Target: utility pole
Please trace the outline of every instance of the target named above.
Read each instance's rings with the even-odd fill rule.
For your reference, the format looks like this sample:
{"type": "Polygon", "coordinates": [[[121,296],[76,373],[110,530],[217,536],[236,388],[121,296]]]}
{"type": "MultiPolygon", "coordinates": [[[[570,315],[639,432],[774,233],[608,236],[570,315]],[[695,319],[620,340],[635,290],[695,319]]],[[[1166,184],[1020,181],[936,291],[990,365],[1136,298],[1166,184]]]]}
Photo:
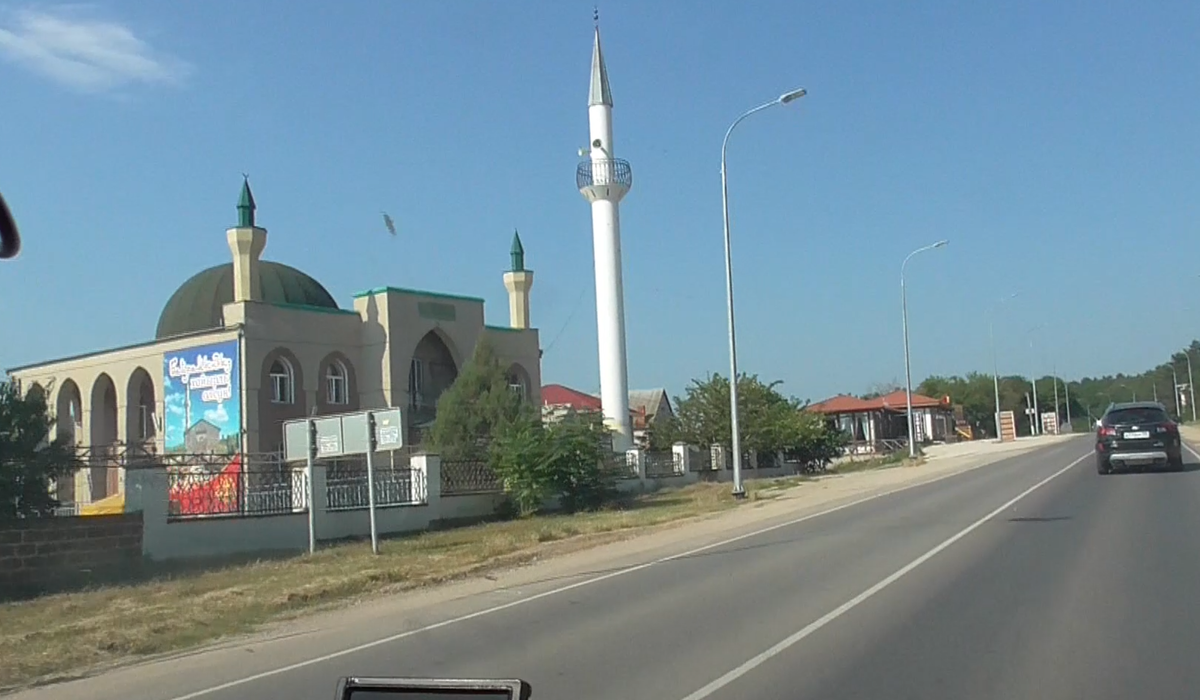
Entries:
{"type": "Polygon", "coordinates": [[[1052,368],[1054,373],[1053,380],[1054,384],[1055,418],[1055,433],[1056,435],[1060,434],[1060,430],[1059,425],[1061,412],[1059,400],[1057,370],[1056,363],[1052,368]]]}
{"type": "Polygon", "coordinates": [[[1173,358],[1172,365],[1172,392],[1174,396],[1175,417],[1179,417],[1180,413],[1179,399],[1180,389],[1176,369],[1176,358],[1173,358]]]}
{"type": "Polygon", "coordinates": [[[1190,349],[1184,352],[1187,361],[1188,371],[1189,397],[1193,422],[1197,421],[1197,414],[1192,369],[1192,364],[1190,358],[1190,349]]]}
{"type": "Polygon", "coordinates": [[[1071,416],[1071,406],[1069,392],[1069,382],[1064,380],[1064,385],[1066,408],[1066,417],[1068,425],[1071,429],[1073,433],[1073,426],[1071,416]]]}

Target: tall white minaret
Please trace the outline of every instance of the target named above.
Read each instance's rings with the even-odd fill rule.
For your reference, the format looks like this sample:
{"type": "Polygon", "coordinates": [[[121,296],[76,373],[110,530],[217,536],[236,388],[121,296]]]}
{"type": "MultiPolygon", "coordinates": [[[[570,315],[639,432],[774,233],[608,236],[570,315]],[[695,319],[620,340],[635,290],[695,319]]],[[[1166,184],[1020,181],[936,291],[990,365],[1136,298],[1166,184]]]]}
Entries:
{"type": "Polygon", "coordinates": [[[619,203],[632,187],[632,173],[628,161],[616,159],[613,144],[612,109],[613,103],[597,25],[595,31],[588,108],[590,145],[580,153],[590,156],[577,167],[577,184],[582,194],[591,204],[592,216],[602,411],[607,424],[613,432],[613,450],[624,451],[633,446],[633,436],[629,405],[619,217],[619,203]]]}

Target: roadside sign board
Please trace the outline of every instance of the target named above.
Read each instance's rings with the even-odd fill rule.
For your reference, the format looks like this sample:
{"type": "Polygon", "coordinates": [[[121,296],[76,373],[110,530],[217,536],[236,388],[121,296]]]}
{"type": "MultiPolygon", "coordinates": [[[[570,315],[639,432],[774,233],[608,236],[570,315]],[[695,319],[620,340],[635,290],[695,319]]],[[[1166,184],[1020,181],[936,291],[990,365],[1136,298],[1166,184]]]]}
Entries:
{"type": "Polygon", "coordinates": [[[291,420],[284,423],[284,459],[290,462],[307,460],[311,450],[315,459],[327,459],[345,456],[366,454],[370,449],[368,437],[368,426],[373,419],[375,452],[395,450],[403,447],[402,415],[399,408],[386,408],[327,416],[291,420]]]}

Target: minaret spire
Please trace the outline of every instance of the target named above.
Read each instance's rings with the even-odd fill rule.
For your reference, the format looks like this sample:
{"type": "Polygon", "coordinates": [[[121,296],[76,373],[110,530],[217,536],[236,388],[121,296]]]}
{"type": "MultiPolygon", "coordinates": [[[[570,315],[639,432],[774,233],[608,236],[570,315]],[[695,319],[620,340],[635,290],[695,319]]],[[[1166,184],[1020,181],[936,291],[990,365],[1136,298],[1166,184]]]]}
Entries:
{"type": "Polygon", "coordinates": [[[243,174],[244,179],[243,185],[237,207],[238,213],[238,226],[246,228],[255,226],[255,214],[256,206],[248,181],[248,175],[243,174]]]}
{"type": "Polygon", "coordinates": [[[605,105],[611,107],[613,104],[607,71],[601,48],[600,35],[598,23],[598,8],[594,13],[595,26],[594,33],[594,44],[591,71],[591,79],[588,106],[605,105]]]}
{"type": "Polygon", "coordinates": [[[511,272],[525,272],[524,259],[524,249],[517,230],[514,230],[514,235],[510,249],[511,265],[511,272]]]}

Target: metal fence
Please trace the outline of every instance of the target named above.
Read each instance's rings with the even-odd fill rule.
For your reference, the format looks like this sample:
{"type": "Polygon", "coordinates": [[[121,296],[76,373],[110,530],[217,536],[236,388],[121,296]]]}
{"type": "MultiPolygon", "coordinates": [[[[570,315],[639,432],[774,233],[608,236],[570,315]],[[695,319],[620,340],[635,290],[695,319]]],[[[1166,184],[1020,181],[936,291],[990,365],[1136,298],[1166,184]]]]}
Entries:
{"type": "Polygon", "coordinates": [[[168,518],[175,520],[221,516],[234,517],[289,514],[307,510],[308,475],[302,470],[289,468],[270,456],[266,461],[248,460],[230,462],[228,456],[211,465],[191,463],[185,466],[182,459],[166,466],[168,485],[168,518]],[[224,467],[216,471],[215,465],[224,463],[224,467]]]}
{"type": "MultiPolygon", "coordinates": [[[[417,472],[408,467],[397,467],[383,466],[374,468],[375,503],[377,507],[404,505],[423,502],[425,493],[424,484],[419,481],[423,476],[423,472],[417,472]]],[[[351,510],[368,508],[370,503],[367,472],[365,464],[341,467],[334,471],[326,472],[326,510],[351,510]]]]}
{"type": "Polygon", "coordinates": [[[502,491],[502,481],[485,460],[449,460],[441,462],[441,495],[461,495],[475,493],[490,493],[502,491]]]}
{"type": "Polygon", "coordinates": [[[676,456],[673,451],[648,451],[644,454],[646,477],[657,478],[674,476],[681,472],[677,469],[678,461],[676,456]]]}
{"type": "Polygon", "coordinates": [[[706,449],[696,448],[689,445],[689,463],[690,471],[695,472],[706,472],[713,470],[713,457],[711,448],[706,449]]]}
{"type": "Polygon", "coordinates": [[[603,452],[601,468],[614,478],[619,480],[626,479],[637,479],[639,476],[636,464],[627,453],[611,452],[603,452]]]}

